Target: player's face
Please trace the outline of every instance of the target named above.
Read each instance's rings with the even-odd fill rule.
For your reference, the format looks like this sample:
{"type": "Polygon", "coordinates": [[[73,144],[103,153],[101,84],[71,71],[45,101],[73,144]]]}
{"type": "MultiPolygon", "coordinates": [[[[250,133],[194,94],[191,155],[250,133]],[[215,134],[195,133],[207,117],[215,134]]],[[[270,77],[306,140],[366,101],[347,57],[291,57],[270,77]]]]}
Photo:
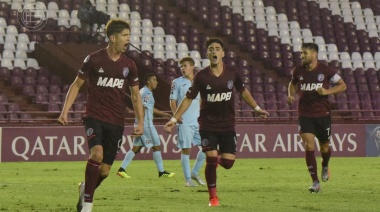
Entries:
{"type": "Polygon", "coordinates": [[[301,55],[302,64],[304,65],[308,65],[312,63],[316,58],[316,52],[312,50],[306,48],[302,48],[301,55]]]}
{"type": "Polygon", "coordinates": [[[155,76],[151,77],[148,81],[148,86],[152,88],[153,90],[157,88],[158,82],[156,77],[155,76]]]}
{"type": "Polygon", "coordinates": [[[189,75],[193,74],[193,72],[194,66],[192,65],[191,64],[189,61],[186,61],[182,63],[181,62],[180,67],[181,71],[184,77],[188,77],[189,75]]]}
{"type": "Polygon", "coordinates": [[[218,43],[211,43],[208,47],[207,52],[207,56],[210,61],[211,64],[214,65],[218,64],[222,62],[222,58],[224,57],[224,51],[220,44],[218,43]]]}
{"type": "Polygon", "coordinates": [[[114,45],[115,44],[116,49],[120,52],[125,52],[127,49],[130,42],[130,30],[128,29],[124,29],[124,30],[116,35],[115,41],[114,45]]]}

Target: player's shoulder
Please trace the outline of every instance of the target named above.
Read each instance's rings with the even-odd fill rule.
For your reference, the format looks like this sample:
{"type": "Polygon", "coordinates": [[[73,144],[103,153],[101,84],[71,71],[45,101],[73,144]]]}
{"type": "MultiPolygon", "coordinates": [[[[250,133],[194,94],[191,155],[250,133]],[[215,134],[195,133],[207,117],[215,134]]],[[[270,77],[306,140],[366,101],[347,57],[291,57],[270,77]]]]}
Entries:
{"type": "Polygon", "coordinates": [[[320,70],[327,72],[334,72],[334,74],[337,70],[333,67],[323,63],[319,63],[318,66],[320,70]]]}
{"type": "Polygon", "coordinates": [[[173,82],[174,83],[178,83],[184,80],[185,79],[184,76],[180,76],[180,77],[173,79],[172,83],[173,82]]]}
{"type": "Polygon", "coordinates": [[[238,69],[235,67],[225,64],[224,63],[224,67],[226,71],[231,72],[235,72],[233,73],[238,72],[238,69]]]}
{"type": "Polygon", "coordinates": [[[87,55],[85,59],[84,60],[85,63],[89,61],[90,60],[98,60],[96,59],[104,57],[105,49],[103,48],[98,50],[97,50],[87,55]]]}
{"type": "Polygon", "coordinates": [[[303,71],[306,71],[306,69],[304,65],[301,65],[294,67],[292,71],[292,73],[293,75],[299,73],[303,71]]]}
{"type": "Polygon", "coordinates": [[[125,61],[129,64],[134,64],[135,63],[131,58],[124,54],[121,54],[121,59],[125,61]]]}

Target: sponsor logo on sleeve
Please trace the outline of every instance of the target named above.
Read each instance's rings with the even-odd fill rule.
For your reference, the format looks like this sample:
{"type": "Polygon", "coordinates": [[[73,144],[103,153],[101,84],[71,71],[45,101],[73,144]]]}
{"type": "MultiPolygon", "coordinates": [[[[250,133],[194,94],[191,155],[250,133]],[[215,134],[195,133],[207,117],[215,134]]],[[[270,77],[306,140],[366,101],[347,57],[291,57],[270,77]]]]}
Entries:
{"type": "Polygon", "coordinates": [[[149,95],[148,95],[144,97],[143,100],[144,103],[148,103],[150,98],[149,95]]]}

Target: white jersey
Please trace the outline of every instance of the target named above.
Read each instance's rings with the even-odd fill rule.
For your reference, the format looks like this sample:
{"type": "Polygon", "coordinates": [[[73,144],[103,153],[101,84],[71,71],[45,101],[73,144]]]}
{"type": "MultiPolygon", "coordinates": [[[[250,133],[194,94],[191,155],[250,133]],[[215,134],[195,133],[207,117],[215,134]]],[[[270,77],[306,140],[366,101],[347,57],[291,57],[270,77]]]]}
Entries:
{"type": "MultiPolygon", "coordinates": [[[[192,82],[188,79],[182,76],[173,80],[171,88],[170,99],[171,100],[176,100],[177,106],[179,106],[184,97],[191,86],[192,82]]],[[[198,121],[197,120],[199,116],[200,110],[200,96],[199,93],[195,99],[194,98],[190,106],[182,116],[183,125],[198,125],[198,121]]]]}

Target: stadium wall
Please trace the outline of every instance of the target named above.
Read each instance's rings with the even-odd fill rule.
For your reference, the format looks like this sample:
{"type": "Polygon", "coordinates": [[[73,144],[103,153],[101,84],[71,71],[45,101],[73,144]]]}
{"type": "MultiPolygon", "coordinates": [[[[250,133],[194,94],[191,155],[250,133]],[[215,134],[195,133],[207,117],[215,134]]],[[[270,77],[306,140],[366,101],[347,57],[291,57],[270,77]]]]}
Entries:
{"type": "MultiPolygon", "coordinates": [[[[65,127],[55,126],[50,127],[0,127],[0,162],[41,161],[85,161],[88,157],[88,149],[86,143],[86,136],[83,127],[79,126],[69,126],[65,127]]],[[[304,149],[301,139],[297,132],[297,125],[237,125],[237,158],[282,158],[303,157],[304,149]]],[[[333,126],[333,131],[331,139],[331,146],[334,157],[360,157],[373,156],[378,157],[380,154],[380,125],[358,125],[338,124],[333,126]]],[[[163,132],[163,125],[157,126],[157,128],[162,144],[162,154],[164,159],[180,159],[180,150],[176,147],[177,139],[176,131],[171,134],[163,132]]],[[[116,160],[122,160],[126,152],[131,148],[133,139],[130,134],[132,130],[132,126],[126,126],[120,150],[116,160]]],[[[143,148],[140,154],[136,155],[136,159],[152,159],[152,151],[143,148]]],[[[191,155],[194,159],[197,151],[193,150],[191,155]]]]}

